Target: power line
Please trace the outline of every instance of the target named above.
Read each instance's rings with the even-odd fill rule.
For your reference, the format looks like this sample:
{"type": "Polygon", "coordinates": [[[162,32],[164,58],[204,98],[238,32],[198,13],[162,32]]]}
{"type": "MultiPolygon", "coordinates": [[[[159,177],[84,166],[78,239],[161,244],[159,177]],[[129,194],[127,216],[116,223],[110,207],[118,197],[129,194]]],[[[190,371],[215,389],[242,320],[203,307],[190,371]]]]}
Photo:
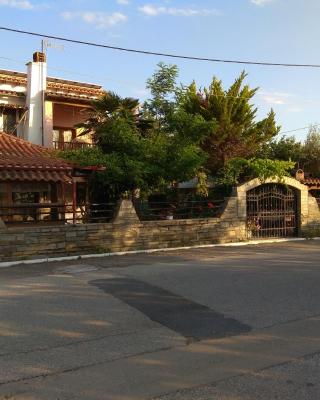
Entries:
{"type": "Polygon", "coordinates": [[[309,129],[310,125],[308,126],[295,129],[282,132],[280,132],[280,134],[284,134],[298,131],[309,129]]]}
{"type": "MultiPolygon", "coordinates": [[[[98,77],[102,82],[102,80],[109,81],[121,86],[126,87],[130,86],[134,90],[140,90],[141,83],[132,81],[114,79],[108,76],[93,74],[84,73],[72,70],[60,68],[61,67],[47,66],[48,70],[66,73],[80,76],[93,78],[97,79],[98,77]]],[[[17,63],[25,65],[26,61],[19,60],[11,58],[0,56],[0,59],[17,63]]],[[[241,99],[241,96],[232,96],[223,94],[221,95],[215,94],[216,97],[228,98],[233,99],[241,99]]],[[[299,100],[299,102],[308,103],[315,100],[308,99],[304,98],[299,100]]],[[[296,131],[295,130],[291,130],[290,131],[280,132],[284,134],[296,131]]],[[[305,127],[296,129],[297,130],[309,129],[309,126],[305,127]]],[[[258,92],[257,95],[262,97],[263,93],[258,92]]]]}
{"type": "Polygon", "coordinates": [[[311,124],[305,127],[303,127],[295,129],[282,132],[279,132],[279,134],[285,134],[294,132],[308,129],[312,126],[320,126],[320,123],[316,123],[318,124],[311,124]]]}
{"type": "MultiPolygon", "coordinates": [[[[141,83],[132,81],[124,80],[114,79],[108,76],[102,75],[84,73],[72,70],[62,68],[53,66],[47,66],[48,70],[66,73],[80,76],[93,78],[103,80],[109,81],[121,86],[126,87],[130,86],[134,90],[139,90],[139,87],[141,87],[141,83]]],[[[13,62],[24,65],[26,64],[26,61],[19,60],[11,58],[0,56],[0,59],[13,62]]],[[[235,99],[241,99],[241,96],[221,95],[215,94],[216,97],[219,97],[235,99]]],[[[308,99],[304,96],[303,99],[299,99],[299,103],[309,103],[315,101],[312,99],[308,99]]],[[[257,96],[262,96],[265,94],[257,92],[257,96]]],[[[310,126],[303,128],[298,128],[297,130],[307,129],[310,126]]],[[[293,131],[288,131],[283,133],[289,133],[293,131]]]]}
{"type": "MultiPolygon", "coordinates": [[[[137,85],[139,85],[138,82],[129,81],[125,80],[120,80],[114,79],[110,77],[102,75],[96,75],[85,73],[78,72],[73,70],[69,70],[61,68],[50,66],[47,67],[48,71],[49,70],[60,72],[87,77],[104,80],[113,82],[119,85],[125,86],[126,88],[129,84],[133,89],[138,89],[137,85]]],[[[19,60],[11,58],[0,56],[0,60],[3,60],[17,63],[22,65],[26,65],[26,61],[19,60]]]]}
{"type": "MultiPolygon", "coordinates": [[[[320,122],[315,124],[311,124],[307,126],[298,128],[291,130],[283,131],[279,132],[279,135],[282,135],[299,131],[309,129],[311,125],[314,126],[320,126],[320,122]]],[[[67,70],[55,67],[48,67],[48,69],[62,72],[75,74],[90,77],[88,76],[93,77],[93,75],[80,73],[75,71],[67,70]]],[[[103,76],[100,76],[101,79],[104,79],[112,81],[119,84],[133,84],[133,82],[125,81],[121,81],[115,80],[111,78],[103,76]]],[[[24,61],[0,56],[0,59],[16,62],[18,63],[25,64],[25,62],[24,61]]],[[[226,96],[222,95],[220,96],[225,97],[239,99],[239,97],[235,96],[226,96]]]]}
{"type": "Polygon", "coordinates": [[[276,63],[266,62],[252,61],[236,60],[218,59],[202,57],[190,56],[166,53],[161,53],[159,52],[142,50],[120,47],[85,41],[74,39],[51,35],[27,31],[5,27],[0,26],[0,30],[28,35],[45,38],[63,41],[71,43],[103,48],[120,51],[133,53],[153,56],[157,56],[198,61],[214,62],[219,63],[240,64],[266,66],[289,67],[316,68],[320,68],[320,64],[309,64],[287,63],[276,63]]]}

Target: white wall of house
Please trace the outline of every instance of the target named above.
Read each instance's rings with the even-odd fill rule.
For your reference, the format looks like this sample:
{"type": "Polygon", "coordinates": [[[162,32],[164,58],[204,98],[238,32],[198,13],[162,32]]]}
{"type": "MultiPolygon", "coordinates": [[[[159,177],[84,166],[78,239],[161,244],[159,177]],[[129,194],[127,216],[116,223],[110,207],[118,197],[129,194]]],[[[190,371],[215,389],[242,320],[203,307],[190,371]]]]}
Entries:
{"type": "MultiPolygon", "coordinates": [[[[19,93],[25,93],[26,91],[26,87],[24,86],[18,86],[14,84],[4,83],[0,83],[0,90],[7,91],[11,91],[19,93]]],[[[5,95],[1,97],[1,103],[5,102],[5,101],[7,97],[9,98],[14,97],[9,95],[7,96],[5,96],[5,95]]]]}

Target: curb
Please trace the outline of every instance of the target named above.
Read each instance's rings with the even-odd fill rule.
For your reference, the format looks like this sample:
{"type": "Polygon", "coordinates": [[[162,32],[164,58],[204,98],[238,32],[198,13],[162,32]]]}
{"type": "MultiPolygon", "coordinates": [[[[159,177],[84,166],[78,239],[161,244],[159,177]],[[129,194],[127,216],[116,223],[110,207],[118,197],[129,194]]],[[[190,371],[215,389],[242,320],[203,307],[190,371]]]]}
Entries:
{"type": "Polygon", "coordinates": [[[316,237],[311,239],[301,238],[282,238],[278,239],[256,240],[244,242],[240,242],[217,244],[201,245],[181,247],[169,248],[152,249],[144,250],[128,251],[120,252],[100,253],[70,256],[58,257],[35,259],[15,261],[0,262],[0,268],[4,268],[11,267],[19,265],[25,265],[45,263],[61,261],[68,261],[85,259],[92,258],[98,258],[114,256],[130,255],[139,254],[149,254],[153,253],[193,249],[202,248],[229,247],[236,247],[252,245],[256,245],[272,243],[276,243],[291,242],[313,240],[320,240],[320,237],[316,237]]]}

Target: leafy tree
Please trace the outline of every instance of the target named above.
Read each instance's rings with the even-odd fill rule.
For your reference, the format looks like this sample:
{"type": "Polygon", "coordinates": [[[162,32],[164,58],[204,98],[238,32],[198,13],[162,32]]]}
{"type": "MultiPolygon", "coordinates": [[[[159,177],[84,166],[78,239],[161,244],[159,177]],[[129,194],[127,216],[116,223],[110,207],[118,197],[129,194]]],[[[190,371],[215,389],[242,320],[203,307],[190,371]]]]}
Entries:
{"type": "Polygon", "coordinates": [[[161,156],[158,160],[163,167],[163,175],[164,181],[172,184],[193,178],[203,167],[206,163],[207,155],[200,145],[203,142],[215,125],[215,121],[207,121],[199,114],[194,115],[189,113],[180,106],[179,99],[182,93],[182,88],[177,86],[178,68],[174,65],[167,65],[163,63],[159,63],[156,71],[153,75],[147,82],[147,87],[151,92],[151,98],[144,103],[142,114],[145,118],[153,119],[155,121],[154,128],[154,133],[162,144],[161,156]]]}
{"type": "Polygon", "coordinates": [[[311,125],[306,139],[304,144],[303,155],[303,168],[308,172],[315,176],[320,176],[320,133],[318,125],[311,125]]]}
{"type": "Polygon", "coordinates": [[[265,158],[282,160],[287,161],[291,160],[299,163],[303,156],[303,145],[296,140],[294,136],[287,137],[283,135],[279,140],[274,139],[267,143],[264,143],[256,154],[257,157],[265,158]]]}
{"type": "Polygon", "coordinates": [[[259,149],[279,132],[280,128],[275,125],[275,113],[271,110],[267,117],[260,121],[256,121],[256,115],[257,109],[250,103],[258,88],[252,89],[243,83],[247,75],[243,72],[235,81],[227,91],[223,89],[222,82],[214,78],[209,88],[198,89],[194,81],[188,88],[177,85],[178,70],[176,66],[159,63],[158,69],[148,81],[148,87],[151,91],[152,97],[144,105],[144,111],[147,115],[151,115],[159,121],[158,129],[167,132],[170,136],[175,138],[175,143],[187,143],[199,146],[206,155],[207,161],[203,166],[207,167],[211,175],[216,175],[221,167],[226,165],[227,161],[236,157],[252,157],[259,149]]]}
{"type": "Polygon", "coordinates": [[[94,141],[97,146],[91,149],[75,150],[62,153],[63,157],[77,162],[81,165],[102,165],[106,167],[106,172],[96,174],[95,183],[99,182],[99,191],[103,193],[107,192],[117,198],[120,193],[138,188],[145,192],[168,186],[168,184],[192,178],[200,167],[205,163],[206,155],[193,141],[190,137],[194,130],[201,132],[207,124],[201,117],[191,117],[181,112],[175,114],[174,123],[177,134],[169,135],[164,129],[156,127],[152,120],[145,118],[145,114],[141,114],[138,109],[138,100],[127,98],[122,98],[113,93],[108,93],[101,98],[93,102],[93,109],[85,122],[79,126],[83,128],[83,132],[93,131],[94,141]]]}
{"type": "Polygon", "coordinates": [[[148,162],[148,149],[152,147],[152,123],[141,116],[138,109],[139,100],[131,98],[122,98],[114,93],[110,92],[92,102],[92,109],[84,123],[78,125],[84,134],[91,132],[96,146],[90,149],[74,150],[61,154],[66,158],[77,162],[81,165],[102,165],[106,167],[106,172],[96,173],[94,185],[100,188],[101,193],[108,192],[108,196],[118,197],[120,193],[140,187],[157,185],[160,177],[149,173],[148,162]]]}
{"type": "Polygon", "coordinates": [[[156,66],[158,67],[151,78],[147,80],[146,88],[150,90],[151,94],[151,98],[143,104],[144,113],[155,120],[158,128],[168,128],[168,120],[174,111],[176,104],[176,96],[178,92],[176,81],[179,73],[177,65],[167,65],[161,62],[156,66]]]}
{"type": "Polygon", "coordinates": [[[222,82],[215,77],[210,86],[201,90],[197,88],[195,82],[188,87],[181,99],[181,104],[187,113],[200,115],[207,121],[215,121],[216,125],[202,144],[202,148],[209,154],[208,165],[211,174],[214,174],[231,159],[237,157],[252,157],[262,144],[270,140],[279,132],[280,128],[276,125],[274,112],[271,110],[266,118],[260,121],[256,121],[256,114],[257,110],[250,102],[256,93],[257,89],[250,89],[249,85],[244,85],[244,81],[247,75],[243,71],[227,91],[222,88],[222,82]]]}
{"type": "Polygon", "coordinates": [[[280,181],[286,176],[290,176],[290,171],[295,167],[295,162],[279,160],[273,160],[265,158],[253,158],[251,159],[235,158],[228,161],[225,166],[220,172],[218,179],[218,182],[226,185],[235,185],[253,178],[258,178],[264,183],[268,178],[278,179],[280,181]]]}
{"type": "Polygon", "coordinates": [[[184,94],[183,86],[177,86],[178,69],[176,65],[167,65],[163,63],[159,63],[155,72],[152,77],[147,80],[147,87],[151,93],[151,98],[144,103],[142,110],[142,114],[145,118],[149,118],[155,120],[154,129],[157,131],[190,143],[197,144],[204,141],[205,138],[216,125],[214,121],[206,121],[204,117],[199,114],[193,114],[182,108],[180,104],[184,94]]]}
{"type": "Polygon", "coordinates": [[[284,176],[290,176],[290,171],[295,167],[295,162],[291,161],[276,160],[264,159],[252,159],[248,160],[248,164],[249,170],[251,177],[258,177],[264,183],[268,178],[277,179],[281,181],[284,176]]]}
{"type": "MultiPolygon", "coordinates": [[[[215,79],[208,89],[198,90],[195,83],[186,88],[177,86],[178,70],[176,66],[160,63],[157,70],[146,83],[151,92],[151,97],[140,110],[138,99],[122,98],[111,91],[93,102],[92,109],[84,123],[79,125],[84,134],[92,131],[96,148],[65,152],[63,156],[82,165],[102,165],[106,167],[106,172],[97,173],[93,182],[96,193],[116,197],[122,192],[138,188],[147,193],[170,185],[174,187],[179,182],[191,179],[196,176],[200,177],[199,191],[206,196],[205,180],[206,174],[216,175],[222,168],[221,176],[225,175],[225,180],[237,181],[241,174],[249,171],[248,161],[241,161],[243,157],[250,157],[265,143],[274,137],[279,129],[275,123],[273,110],[263,121],[255,121],[256,110],[250,102],[257,89],[251,89],[243,83],[246,75],[244,72],[226,92],[222,87],[222,82],[215,79]]],[[[263,170],[264,163],[255,165],[251,159],[250,170],[263,170]]]]}

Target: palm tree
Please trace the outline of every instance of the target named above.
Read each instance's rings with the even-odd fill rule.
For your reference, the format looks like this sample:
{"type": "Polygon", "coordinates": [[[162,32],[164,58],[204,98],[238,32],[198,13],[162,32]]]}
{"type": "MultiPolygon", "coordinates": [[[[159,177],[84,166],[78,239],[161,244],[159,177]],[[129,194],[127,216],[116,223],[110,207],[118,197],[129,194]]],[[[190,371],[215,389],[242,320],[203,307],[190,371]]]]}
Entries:
{"type": "Polygon", "coordinates": [[[92,108],[87,114],[87,118],[84,122],[77,125],[77,128],[81,128],[82,130],[79,136],[85,135],[89,133],[93,133],[95,141],[97,140],[97,132],[116,120],[125,120],[130,125],[136,129],[139,134],[145,136],[152,127],[152,121],[147,120],[142,118],[141,114],[139,111],[139,100],[129,97],[122,98],[113,92],[106,92],[103,96],[91,102],[92,108]]]}

